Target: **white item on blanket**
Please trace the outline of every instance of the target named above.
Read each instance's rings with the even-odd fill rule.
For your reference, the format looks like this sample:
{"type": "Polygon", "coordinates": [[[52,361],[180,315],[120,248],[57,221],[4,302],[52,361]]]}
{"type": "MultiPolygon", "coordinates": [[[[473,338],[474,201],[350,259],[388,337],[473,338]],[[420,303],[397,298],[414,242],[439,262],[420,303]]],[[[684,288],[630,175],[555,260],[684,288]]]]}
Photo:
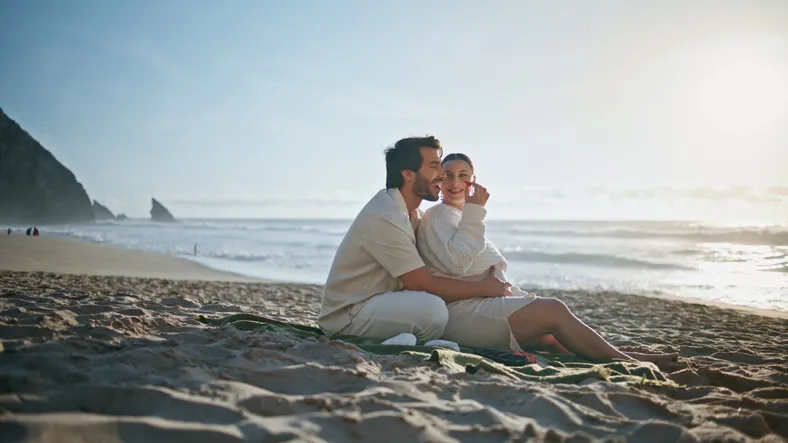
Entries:
{"type": "Polygon", "coordinates": [[[382,342],[383,345],[393,345],[408,346],[412,346],[417,344],[417,339],[415,335],[411,333],[402,333],[394,337],[388,339],[382,342]]]}
{"type": "Polygon", "coordinates": [[[446,340],[435,339],[437,340],[432,340],[425,343],[425,346],[446,347],[454,350],[461,353],[459,345],[455,342],[446,340]]]}

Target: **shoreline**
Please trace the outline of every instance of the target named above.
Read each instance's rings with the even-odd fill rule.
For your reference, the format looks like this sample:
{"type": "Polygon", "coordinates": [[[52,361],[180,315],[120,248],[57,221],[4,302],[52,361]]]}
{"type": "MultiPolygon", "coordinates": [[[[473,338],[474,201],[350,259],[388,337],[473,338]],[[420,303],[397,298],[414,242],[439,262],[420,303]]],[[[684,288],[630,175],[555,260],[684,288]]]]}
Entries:
{"type": "Polygon", "coordinates": [[[73,275],[86,275],[124,277],[161,278],[176,280],[213,281],[245,282],[252,283],[264,280],[215,269],[193,261],[170,255],[124,248],[85,241],[69,237],[50,236],[1,235],[0,240],[0,271],[35,272],[42,272],[73,275]]]}
{"type": "Polygon", "coordinates": [[[773,318],[788,319],[788,311],[773,310],[748,306],[708,300],[693,297],[689,297],[661,294],[632,294],[632,295],[666,300],[667,301],[681,302],[691,304],[695,304],[719,308],[719,309],[741,311],[755,315],[763,316],[773,318]]]}
{"type": "MultiPolygon", "coordinates": [[[[313,286],[323,284],[276,278],[260,278],[213,267],[187,257],[151,252],[92,242],[66,236],[49,236],[29,237],[21,235],[0,236],[0,271],[40,272],[73,275],[85,275],[203,281],[221,281],[247,283],[270,283],[275,284],[313,286]]],[[[697,304],[774,318],[788,319],[788,311],[774,310],[714,301],[693,297],[653,293],[631,293],[618,291],[576,290],[529,288],[524,285],[523,289],[543,295],[574,293],[602,297],[608,294],[626,295],[692,304],[697,304]]]]}
{"type": "Polygon", "coordinates": [[[700,305],[725,310],[740,311],[744,313],[772,318],[783,319],[788,319],[788,311],[773,310],[742,305],[733,304],[702,299],[701,298],[662,294],[613,291],[573,290],[551,289],[538,289],[522,287],[525,291],[547,294],[561,293],[584,294],[590,296],[598,296],[602,297],[609,294],[625,296],[640,297],[651,299],[656,299],[693,305],[700,305]]]}

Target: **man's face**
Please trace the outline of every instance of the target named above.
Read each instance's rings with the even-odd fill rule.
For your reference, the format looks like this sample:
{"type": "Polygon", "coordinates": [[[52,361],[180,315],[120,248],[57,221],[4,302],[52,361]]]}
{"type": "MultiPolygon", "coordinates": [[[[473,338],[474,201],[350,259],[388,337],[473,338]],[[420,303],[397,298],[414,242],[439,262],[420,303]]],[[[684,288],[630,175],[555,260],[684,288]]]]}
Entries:
{"type": "Polygon", "coordinates": [[[415,177],[412,187],[412,191],[414,195],[424,200],[431,201],[437,201],[439,197],[441,183],[445,180],[446,175],[441,165],[441,150],[434,148],[421,147],[420,151],[422,158],[422,163],[420,168],[415,177]]]}

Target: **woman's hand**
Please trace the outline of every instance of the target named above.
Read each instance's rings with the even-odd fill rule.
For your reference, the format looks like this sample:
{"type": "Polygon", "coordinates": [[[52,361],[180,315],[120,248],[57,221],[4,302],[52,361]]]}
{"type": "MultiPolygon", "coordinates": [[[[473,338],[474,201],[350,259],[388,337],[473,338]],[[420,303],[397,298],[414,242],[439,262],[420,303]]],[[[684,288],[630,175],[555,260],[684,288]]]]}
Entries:
{"type": "Polygon", "coordinates": [[[512,294],[511,288],[512,284],[501,279],[494,275],[494,266],[490,268],[488,276],[483,280],[487,287],[484,296],[489,297],[502,297],[511,296],[512,294]]]}
{"type": "Polygon", "coordinates": [[[473,182],[466,182],[465,199],[465,203],[471,203],[476,204],[483,207],[488,200],[490,195],[486,188],[477,183],[473,182]],[[473,194],[469,193],[472,187],[474,190],[473,194]]]}

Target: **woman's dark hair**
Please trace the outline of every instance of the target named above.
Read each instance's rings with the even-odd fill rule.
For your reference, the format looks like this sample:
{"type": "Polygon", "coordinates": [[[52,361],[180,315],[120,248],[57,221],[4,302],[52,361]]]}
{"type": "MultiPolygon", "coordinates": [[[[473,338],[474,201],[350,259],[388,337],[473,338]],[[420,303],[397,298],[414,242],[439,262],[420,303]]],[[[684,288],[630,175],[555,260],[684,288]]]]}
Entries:
{"type": "Polygon", "coordinates": [[[466,162],[471,168],[472,171],[474,168],[473,164],[470,158],[466,155],[462,153],[450,153],[444,157],[441,163],[442,167],[446,162],[454,160],[461,160],[466,162]]]}

